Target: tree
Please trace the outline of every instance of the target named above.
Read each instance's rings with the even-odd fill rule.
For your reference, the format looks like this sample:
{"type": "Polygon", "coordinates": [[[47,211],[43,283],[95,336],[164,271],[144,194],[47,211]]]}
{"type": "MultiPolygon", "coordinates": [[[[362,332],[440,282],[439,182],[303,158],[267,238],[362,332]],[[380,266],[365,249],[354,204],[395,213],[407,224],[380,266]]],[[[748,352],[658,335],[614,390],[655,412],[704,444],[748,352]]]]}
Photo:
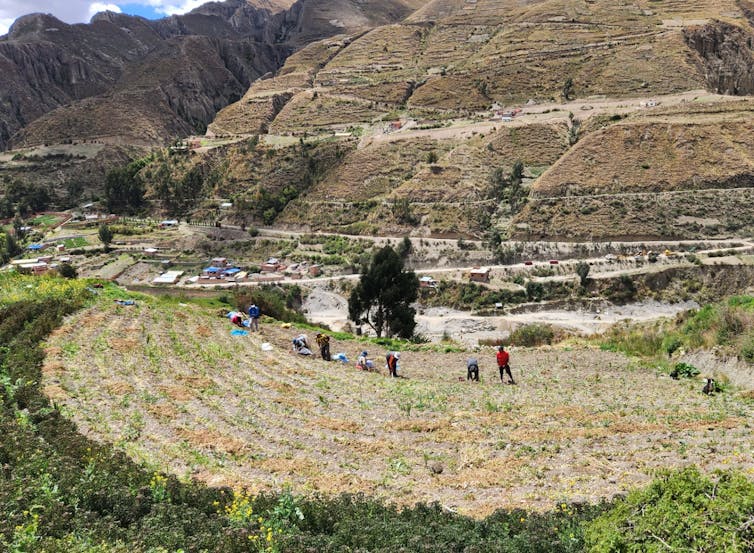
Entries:
{"type": "Polygon", "coordinates": [[[113,233],[110,227],[105,224],[101,224],[98,231],[98,236],[100,240],[104,245],[107,252],[109,250],[109,246],[113,239],[113,233]]]}
{"type": "Polygon", "coordinates": [[[438,159],[438,157],[437,153],[433,150],[432,150],[430,151],[429,151],[426,157],[426,160],[428,164],[433,164],[437,163],[438,159]]]}
{"type": "Polygon", "coordinates": [[[568,78],[565,82],[562,91],[562,96],[565,101],[570,101],[573,93],[573,82],[572,78],[568,78]]]}
{"type": "Polygon", "coordinates": [[[419,283],[414,271],[404,271],[404,261],[392,247],[385,246],[374,254],[368,267],[364,269],[359,282],[349,297],[349,319],[358,325],[366,324],[372,328],[379,338],[384,333],[389,337],[396,335],[403,338],[410,338],[413,334],[416,325],[415,310],[410,304],[417,299],[419,283]]]}
{"type": "Polygon", "coordinates": [[[76,268],[69,263],[63,263],[58,266],[57,270],[60,276],[69,279],[75,279],[78,275],[76,268]]]}
{"type": "Polygon", "coordinates": [[[575,270],[576,274],[580,277],[580,283],[582,287],[585,287],[588,280],[588,276],[590,269],[590,267],[588,263],[582,261],[577,264],[575,270]]]}
{"type": "Polygon", "coordinates": [[[142,181],[138,174],[152,159],[147,157],[133,161],[123,168],[113,169],[106,174],[105,183],[105,199],[108,211],[112,213],[134,213],[144,206],[144,189],[142,181]]]}

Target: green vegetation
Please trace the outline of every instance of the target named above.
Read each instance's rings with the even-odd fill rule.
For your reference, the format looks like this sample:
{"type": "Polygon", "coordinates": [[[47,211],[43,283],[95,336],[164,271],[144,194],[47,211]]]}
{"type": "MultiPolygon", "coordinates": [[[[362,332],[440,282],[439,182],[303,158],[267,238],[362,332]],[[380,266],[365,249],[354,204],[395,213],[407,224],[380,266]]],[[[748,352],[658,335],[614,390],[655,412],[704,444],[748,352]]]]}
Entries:
{"type": "Polygon", "coordinates": [[[509,344],[518,346],[533,347],[552,344],[556,337],[555,332],[552,326],[545,324],[535,323],[518,327],[511,333],[508,340],[509,344]]]}
{"type": "MultiPolygon", "coordinates": [[[[0,461],[4,475],[0,482],[0,545],[9,552],[151,552],[166,551],[365,552],[422,551],[533,552],[709,550],[738,552],[751,551],[754,543],[751,515],[754,510],[754,484],[740,473],[728,471],[705,475],[694,468],[662,473],[650,485],[612,503],[592,505],[563,501],[546,513],[534,513],[523,510],[499,510],[481,520],[456,514],[437,504],[400,508],[360,495],[298,496],[285,489],[275,494],[249,495],[246,491],[209,487],[189,479],[180,479],[135,463],[111,446],[85,439],[41,390],[42,342],[71,312],[93,302],[112,305],[112,299],[128,295],[109,283],[94,296],[87,281],[46,277],[36,278],[0,274],[0,461]]],[[[409,381],[395,388],[393,398],[407,420],[422,425],[415,412],[441,409],[447,396],[409,381]]],[[[417,469],[405,457],[393,455],[388,466],[390,478],[403,478],[417,469]]],[[[488,397],[485,408],[488,417],[511,407],[488,397]]],[[[170,302],[169,310],[184,298],[151,299],[139,296],[140,304],[170,302]]],[[[749,310],[754,300],[743,297],[725,304],[749,310]]],[[[217,300],[197,300],[210,309],[226,304],[217,300]]],[[[516,455],[532,455],[534,450],[523,444],[516,455]]],[[[128,420],[138,433],[138,420],[128,420]]]]}
{"type": "Polygon", "coordinates": [[[22,250],[15,240],[14,236],[6,232],[0,232],[0,263],[6,263],[13,257],[20,254],[22,250]]]}
{"type": "Polygon", "coordinates": [[[358,325],[368,324],[380,338],[384,330],[388,338],[394,335],[404,338],[410,338],[413,334],[416,325],[414,308],[409,305],[417,299],[419,283],[414,271],[404,271],[404,260],[389,246],[385,246],[374,254],[370,264],[363,272],[359,283],[349,296],[349,319],[358,325]]]}
{"type": "Polygon", "coordinates": [[[234,293],[233,301],[234,307],[245,312],[253,302],[260,307],[261,314],[285,322],[306,323],[306,318],[299,311],[303,300],[301,288],[297,285],[287,286],[264,285],[253,289],[245,288],[234,293]]]}
{"type": "Polygon", "coordinates": [[[49,214],[45,214],[36,217],[28,222],[32,225],[39,226],[51,226],[57,224],[62,219],[58,216],[49,214]]]}
{"type": "Polygon", "coordinates": [[[0,201],[0,218],[10,218],[17,214],[24,216],[47,209],[51,202],[53,195],[48,187],[34,182],[23,182],[19,180],[3,177],[1,182],[4,193],[0,201]]]}
{"type": "Polygon", "coordinates": [[[105,179],[105,199],[107,208],[110,213],[129,214],[138,212],[144,205],[144,185],[138,173],[151,161],[150,156],[130,162],[126,167],[109,171],[105,179]]]}
{"type": "Polygon", "coordinates": [[[589,525],[586,534],[587,550],[594,553],[613,552],[716,551],[741,552],[754,550],[754,526],[750,517],[754,511],[754,484],[742,475],[734,472],[717,473],[711,478],[704,476],[694,467],[674,472],[663,472],[648,488],[635,491],[589,525]]]}
{"type": "Polygon", "coordinates": [[[724,302],[708,305],[681,315],[672,323],[659,323],[652,326],[643,326],[635,325],[615,327],[605,338],[602,344],[604,348],[623,352],[630,355],[663,358],[681,348],[688,350],[703,348],[708,349],[719,346],[749,362],[754,362],[754,296],[734,296],[724,302]]]}
{"type": "Polygon", "coordinates": [[[89,244],[86,238],[80,236],[78,237],[65,239],[62,244],[68,249],[76,248],[80,248],[89,244]]]}
{"type": "Polygon", "coordinates": [[[112,231],[108,225],[103,224],[99,226],[98,233],[98,238],[103,243],[106,253],[109,249],[110,243],[112,242],[114,235],[112,231]]]}
{"type": "Polygon", "coordinates": [[[582,261],[577,264],[575,270],[576,273],[579,277],[581,286],[585,287],[588,281],[588,276],[590,271],[590,267],[588,263],[582,261]]]}

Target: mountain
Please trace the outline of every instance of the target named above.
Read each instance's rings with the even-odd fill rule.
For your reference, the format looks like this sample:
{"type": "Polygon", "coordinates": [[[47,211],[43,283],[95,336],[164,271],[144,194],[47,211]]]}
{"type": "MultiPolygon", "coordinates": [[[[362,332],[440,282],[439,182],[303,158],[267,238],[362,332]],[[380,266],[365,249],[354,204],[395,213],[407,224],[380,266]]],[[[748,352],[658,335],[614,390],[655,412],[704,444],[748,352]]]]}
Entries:
{"type": "MultiPolygon", "coordinates": [[[[557,238],[725,236],[751,227],[748,209],[725,209],[748,198],[754,178],[753,145],[742,137],[749,135],[749,103],[729,103],[730,97],[754,94],[754,3],[747,0],[643,1],[623,4],[605,0],[430,0],[401,22],[313,43],[291,56],[274,76],[254,82],[241,100],[220,111],[209,127],[212,134],[224,137],[261,135],[263,143],[282,145],[291,137],[321,140],[357,138],[359,144],[288,204],[275,221],[291,226],[354,232],[408,232],[433,235],[480,236],[494,227],[504,236],[557,238]],[[517,160],[524,162],[523,191],[500,190],[506,177],[517,160]],[[511,123],[492,117],[491,107],[521,111],[511,123]],[[659,207],[672,194],[673,218],[659,207]],[[720,217],[701,217],[700,211],[724,212],[720,217]]],[[[236,194],[246,194],[241,183],[236,194]]]]}
{"type": "Polygon", "coordinates": [[[402,18],[412,11],[411,0],[385,2],[341,0],[320,3],[313,0],[247,2],[243,0],[230,0],[220,3],[208,3],[184,15],[155,21],[109,12],[97,14],[89,24],[68,25],[47,14],[32,14],[18,19],[5,37],[0,37],[0,70],[4,77],[0,87],[0,148],[76,140],[101,140],[107,142],[156,145],[181,135],[203,130],[219,109],[241,97],[253,80],[278,68],[289,54],[310,41],[345,31],[350,32],[402,18]]]}
{"type": "MultiPolygon", "coordinates": [[[[142,174],[156,209],[170,213],[169,186],[149,181],[151,174],[181,180],[193,166],[205,177],[200,197],[229,197],[239,207],[228,215],[231,221],[361,233],[411,233],[418,235],[579,239],[718,237],[754,230],[748,208],[754,174],[748,95],[754,93],[754,2],[747,0],[638,0],[630,4],[603,0],[334,0],[323,2],[301,0],[294,3],[211,3],[183,16],[153,22],[109,14],[99,16],[79,34],[39,15],[18,22],[0,48],[28,49],[30,58],[38,61],[50,37],[81,36],[75,45],[76,57],[29,74],[56,84],[12,97],[36,99],[37,116],[7,120],[19,128],[11,142],[16,145],[86,139],[147,146],[208,127],[205,141],[182,158],[161,154],[142,174]],[[94,29],[109,26],[117,46],[96,46],[94,29]]],[[[16,77],[20,89],[34,79],[16,77]]]]}

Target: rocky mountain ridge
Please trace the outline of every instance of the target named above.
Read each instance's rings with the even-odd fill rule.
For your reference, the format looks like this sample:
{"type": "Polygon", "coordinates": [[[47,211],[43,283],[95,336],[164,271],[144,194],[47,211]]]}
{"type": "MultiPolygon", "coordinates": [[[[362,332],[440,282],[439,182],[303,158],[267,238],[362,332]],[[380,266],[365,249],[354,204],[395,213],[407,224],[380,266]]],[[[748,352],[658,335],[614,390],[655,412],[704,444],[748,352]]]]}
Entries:
{"type": "Polygon", "coordinates": [[[19,18],[0,41],[0,72],[5,76],[0,86],[0,148],[70,140],[110,139],[133,143],[159,144],[177,136],[204,129],[219,109],[241,97],[253,80],[280,67],[288,55],[309,41],[345,31],[350,32],[405,17],[412,11],[411,1],[392,0],[388,2],[337,0],[331,4],[309,0],[252,3],[241,0],[208,3],[187,14],[151,21],[138,17],[107,12],[96,15],[89,24],[68,25],[47,14],[32,14],[19,18]],[[137,125],[114,125],[106,113],[124,110],[137,125]]]}

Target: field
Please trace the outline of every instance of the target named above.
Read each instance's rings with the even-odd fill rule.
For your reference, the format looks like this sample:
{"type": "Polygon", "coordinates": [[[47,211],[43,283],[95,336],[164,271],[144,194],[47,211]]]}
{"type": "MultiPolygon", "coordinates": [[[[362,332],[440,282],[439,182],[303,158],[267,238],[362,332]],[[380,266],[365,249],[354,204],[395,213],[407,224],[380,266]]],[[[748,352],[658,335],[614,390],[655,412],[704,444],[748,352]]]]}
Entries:
{"type": "Polygon", "coordinates": [[[344,351],[352,362],[343,364],[293,356],[288,347],[295,330],[264,319],[260,335],[232,336],[230,324],[210,308],[175,300],[138,298],[135,306],[123,307],[106,300],[69,318],[48,340],[42,385],[49,397],[91,438],[113,443],[135,459],[181,476],[192,476],[213,485],[227,484],[257,492],[289,485],[297,493],[361,492],[404,505],[433,500],[464,514],[482,517],[503,506],[547,511],[562,501],[596,501],[648,483],[657,469],[695,464],[704,470],[734,467],[754,474],[754,452],[749,438],[753,403],[732,391],[712,397],[703,396],[699,379],[676,381],[627,357],[582,344],[546,349],[514,348],[511,365],[519,386],[504,386],[498,381],[491,348],[479,350],[483,382],[474,385],[464,382],[466,353],[414,347],[403,355],[400,380],[358,371],[352,366],[357,352],[366,347],[380,367],[384,348],[351,340],[333,342],[332,353],[344,351]],[[262,350],[263,341],[272,344],[273,351],[262,350]]]}

